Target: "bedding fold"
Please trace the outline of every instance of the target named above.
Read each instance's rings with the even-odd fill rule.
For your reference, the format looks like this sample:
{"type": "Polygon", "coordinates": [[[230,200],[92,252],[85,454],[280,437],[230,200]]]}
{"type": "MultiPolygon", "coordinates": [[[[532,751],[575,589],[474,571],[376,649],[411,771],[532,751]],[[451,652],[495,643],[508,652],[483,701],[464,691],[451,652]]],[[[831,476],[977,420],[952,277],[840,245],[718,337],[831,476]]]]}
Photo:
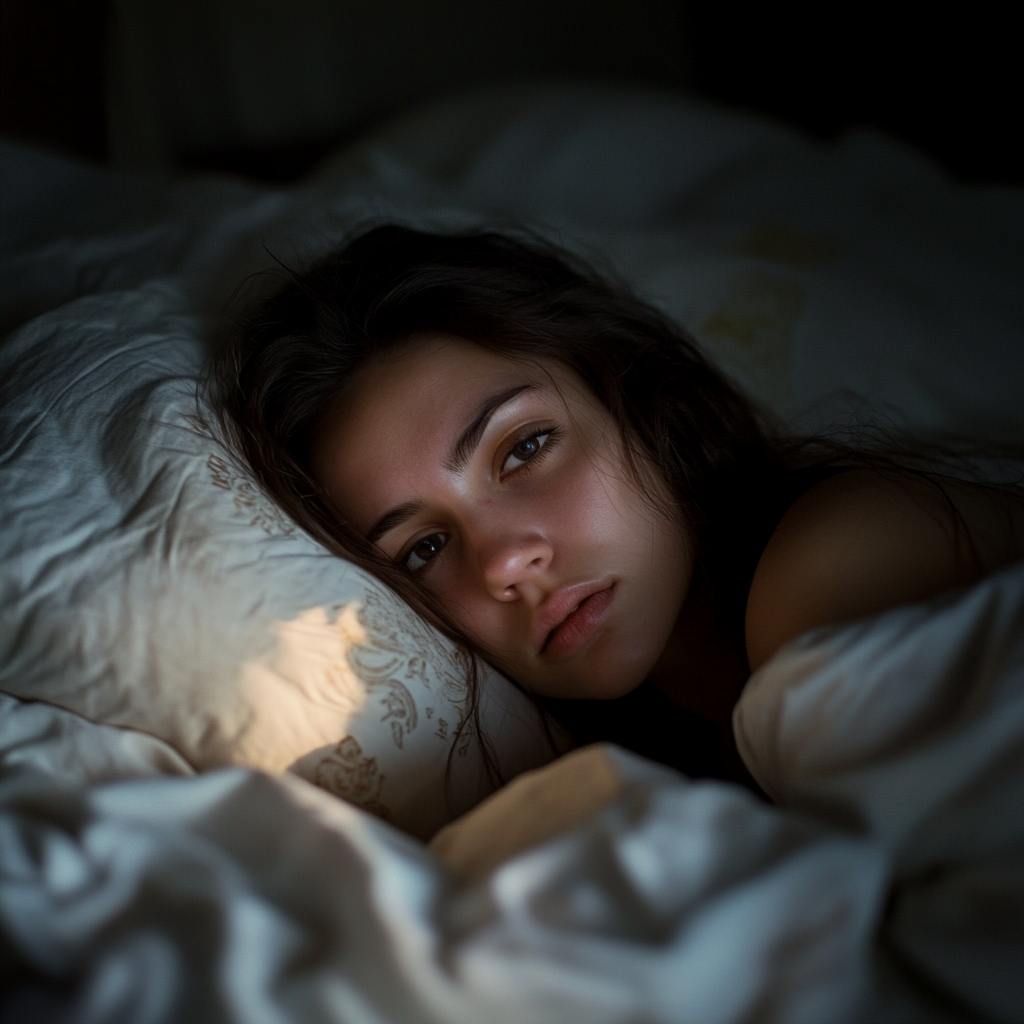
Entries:
{"type": "Polygon", "coordinates": [[[869,942],[884,891],[885,858],[871,842],[836,835],[762,804],[734,787],[672,778],[626,784],[622,796],[579,827],[509,859],[471,884],[460,885],[420,843],[294,777],[271,778],[236,768],[188,779],[123,782],[82,791],[31,769],[7,774],[0,788],[0,920],[9,954],[3,1019],[28,1021],[41,1008],[64,1021],[293,1021],[298,1024],[398,1021],[445,1024],[544,1022],[706,1022],[851,1020],[864,997],[870,970],[869,942]]]}
{"type": "MultiPolygon", "coordinates": [[[[127,536],[114,501],[130,467],[147,459],[123,416],[111,417],[105,469],[71,480],[76,458],[52,454],[107,421],[58,389],[67,422],[16,405],[54,360],[128,381],[118,331],[144,339],[178,422],[164,451],[195,460],[187,479],[206,488],[186,526],[201,534],[214,507],[239,531],[260,530],[280,550],[302,544],[194,428],[194,377],[226,301],[246,274],[325,253],[356,226],[388,217],[435,230],[520,222],[608,265],[683,324],[725,371],[796,430],[850,423],[1019,443],[1024,436],[1023,200],[1021,190],[960,188],[914,152],[864,132],[822,148],[760,119],[729,116],[692,101],[583,89],[505,93],[429,108],[378,131],[289,190],[210,178],[171,184],[125,178],[6,144],[0,150],[0,332],[50,311],[3,345],[5,359],[38,342],[12,395],[0,459],[9,505],[5,593],[41,582],[68,616],[10,615],[6,689],[0,697],[0,1010],[4,1022],[192,1021],[643,1024],[1019,1022],[1024,990],[1024,565],[962,592],[855,624],[816,631],[787,646],[749,682],[734,721],[742,756],[776,807],[726,784],[696,783],[604,746],[521,779],[443,832],[432,850],[325,789],[380,810],[387,797],[395,820],[428,836],[447,816],[438,787],[459,709],[445,710],[462,676],[441,677],[417,705],[401,695],[444,662],[432,643],[412,651],[390,628],[403,613],[360,583],[361,613],[383,638],[356,667],[385,681],[371,693],[378,748],[339,733],[273,761],[321,784],[236,767],[194,775],[230,759],[209,748],[223,671],[201,671],[186,692],[175,675],[160,716],[136,710],[160,681],[143,657],[161,642],[191,671],[197,647],[178,620],[184,603],[167,589],[167,620],[82,614],[120,557],[138,588],[158,578],[134,558],[143,540],[182,581],[185,547],[168,541],[168,517],[148,506],[159,486],[124,504],[141,532],[127,536]],[[106,697],[78,659],[105,636],[135,645],[106,697]],[[97,560],[73,588],[62,556],[76,546],[97,560]],[[30,649],[29,626],[59,623],[30,649]],[[33,437],[32,462],[12,470],[33,437]],[[62,494],[68,513],[49,521],[62,494]]],[[[284,640],[349,641],[356,628],[335,604],[343,580],[276,621],[284,640]]],[[[527,705],[520,694],[487,707],[504,737],[526,726],[527,705]]],[[[240,632],[212,630],[199,614],[187,623],[219,656],[240,632]]],[[[265,582],[238,589],[248,609],[261,612],[281,591],[265,582]]],[[[289,683],[265,702],[263,723],[286,724],[280,696],[300,691],[289,683]]],[[[258,690],[274,665],[262,659],[245,681],[258,690]]],[[[229,739],[253,718],[230,704],[229,739]]],[[[183,489],[152,473],[179,512],[183,489]]],[[[109,401],[108,378],[90,390],[109,401]]]]}
{"type": "Polygon", "coordinates": [[[958,1007],[962,1016],[1009,1022],[1019,1020],[1024,1001],[1024,773],[1024,564],[1015,565],[968,589],[858,623],[815,630],[788,645],[750,680],[735,711],[734,723],[740,752],[757,781],[779,804],[878,840],[892,859],[892,894],[879,950],[905,965],[904,980],[927,1002],[958,1007]]]}

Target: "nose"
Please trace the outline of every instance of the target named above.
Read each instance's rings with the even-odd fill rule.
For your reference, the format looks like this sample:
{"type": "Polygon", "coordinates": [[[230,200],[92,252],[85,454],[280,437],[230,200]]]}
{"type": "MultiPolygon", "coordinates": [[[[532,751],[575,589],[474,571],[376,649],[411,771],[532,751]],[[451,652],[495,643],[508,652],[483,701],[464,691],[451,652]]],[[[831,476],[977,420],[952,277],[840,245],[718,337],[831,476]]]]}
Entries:
{"type": "Polygon", "coordinates": [[[482,553],[482,566],[485,585],[491,596],[501,601],[513,601],[524,597],[532,586],[537,585],[550,566],[553,556],[553,548],[548,540],[536,533],[494,538],[482,553]]]}

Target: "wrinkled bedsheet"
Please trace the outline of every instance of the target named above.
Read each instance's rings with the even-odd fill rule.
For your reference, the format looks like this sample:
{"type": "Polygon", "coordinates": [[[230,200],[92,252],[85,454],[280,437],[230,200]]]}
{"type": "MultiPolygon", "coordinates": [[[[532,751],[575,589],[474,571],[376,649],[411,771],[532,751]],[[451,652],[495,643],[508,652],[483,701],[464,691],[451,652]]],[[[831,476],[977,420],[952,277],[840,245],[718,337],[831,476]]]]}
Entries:
{"type": "Polygon", "coordinates": [[[237,769],[190,777],[159,748],[86,723],[105,754],[62,770],[55,734],[75,735],[64,711],[14,704],[0,717],[3,766],[0,871],[6,1021],[483,1022],[1015,1021],[1024,1000],[1024,670],[1024,567],[1018,565],[964,592],[852,625],[819,630],[791,644],[754,676],[736,711],[742,754],[762,784],[783,806],[771,806],[732,784],[693,781],[613,748],[592,748],[569,758],[602,758],[602,768],[557,785],[564,761],[518,780],[450,828],[436,851],[296,778],[272,778],[237,769]],[[607,791],[586,781],[610,770],[618,783],[607,791]],[[183,777],[116,779],[172,771],[183,777]]]}
{"type": "Polygon", "coordinates": [[[303,783],[229,770],[188,780],[120,783],[81,793],[63,792],[53,781],[26,773],[6,780],[2,848],[4,878],[0,900],[7,940],[33,974],[6,997],[4,1020],[369,1022],[676,1021],[735,1021],[751,1017],[808,1021],[845,1019],[863,991],[872,929],[883,892],[883,854],[869,842],[829,834],[763,806],[731,787],[673,781],[635,787],[583,829],[512,861],[476,884],[458,889],[423,847],[378,821],[303,783]]]}
{"type": "MultiPolygon", "coordinates": [[[[176,751],[149,735],[92,723],[55,707],[0,698],[0,1019],[13,1022],[474,1022],[869,1022],[1024,1021],[1024,568],[1016,567],[962,594],[799,639],[753,677],[736,712],[741,753],[774,805],[729,785],[693,781],[610,748],[577,754],[603,766],[567,787],[564,761],[495,795],[430,848],[297,778],[231,770],[197,776],[176,751]]],[[[773,125],[687,104],[570,91],[538,106],[518,95],[484,98],[397,124],[340,156],[296,190],[266,189],[223,178],[166,183],[129,178],[0,145],[0,333],[78,297],[171,277],[203,311],[219,311],[242,275],[332,247],[354,224],[391,215],[431,227],[523,219],[588,252],[597,251],[684,324],[746,388],[794,424],[835,420],[822,398],[839,388],[898,412],[914,430],[1021,440],[1023,202],[1019,191],[958,189],[921,157],[877,137],[851,134],[827,152],[773,125]]]]}

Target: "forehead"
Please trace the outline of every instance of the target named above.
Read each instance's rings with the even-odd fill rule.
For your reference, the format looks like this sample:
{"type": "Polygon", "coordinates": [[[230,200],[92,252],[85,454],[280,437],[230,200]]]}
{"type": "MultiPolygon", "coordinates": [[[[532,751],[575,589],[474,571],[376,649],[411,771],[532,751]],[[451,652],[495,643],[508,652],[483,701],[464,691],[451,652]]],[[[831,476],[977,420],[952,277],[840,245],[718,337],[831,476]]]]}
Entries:
{"type": "MultiPolygon", "coordinates": [[[[339,402],[340,413],[362,413],[386,403],[400,403],[409,399],[431,405],[446,406],[466,396],[467,389],[474,391],[485,390],[492,385],[523,378],[530,370],[525,364],[512,360],[464,339],[445,335],[432,335],[413,339],[393,351],[363,367],[339,402]]],[[[538,376],[535,367],[532,376],[538,376]]]]}
{"type": "Polygon", "coordinates": [[[553,360],[520,361],[507,358],[452,335],[417,338],[361,369],[316,431],[312,454],[313,470],[334,505],[358,526],[391,505],[422,496],[444,474],[443,464],[453,442],[484,401],[501,392],[525,383],[558,400],[580,395],[573,373],[553,360]]]}
{"type": "Polygon", "coordinates": [[[353,437],[372,432],[379,451],[414,436],[425,442],[427,436],[448,435],[462,428],[484,398],[521,383],[551,386],[551,374],[541,365],[511,360],[458,337],[440,335],[415,338],[395,351],[364,366],[346,388],[326,420],[331,433],[353,437]]]}

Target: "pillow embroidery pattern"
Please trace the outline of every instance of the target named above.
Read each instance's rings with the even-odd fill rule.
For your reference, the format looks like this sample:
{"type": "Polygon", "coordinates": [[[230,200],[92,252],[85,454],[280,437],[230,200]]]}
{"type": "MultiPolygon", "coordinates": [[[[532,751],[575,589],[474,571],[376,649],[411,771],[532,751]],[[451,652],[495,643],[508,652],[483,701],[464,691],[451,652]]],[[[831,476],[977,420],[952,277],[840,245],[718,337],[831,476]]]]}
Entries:
{"type": "MultiPolygon", "coordinates": [[[[213,485],[232,493],[235,509],[250,525],[258,527],[270,536],[292,536],[297,528],[281,511],[263,499],[255,484],[230,466],[226,459],[212,452],[206,462],[213,485]]],[[[197,423],[197,427],[202,430],[201,425],[197,423]]]]}
{"type": "MultiPolygon", "coordinates": [[[[410,610],[371,586],[366,592],[360,611],[360,620],[372,642],[354,645],[348,653],[349,662],[357,676],[366,682],[368,695],[384,690],[381,700],[386,710],[381,722],[389,722],[394,743],[402,750],[405,736],[417,726],[419,720],[416,702],[402,679],[430,689],[429,679],[433,674],[439,686],[439,696],[456,708],[459,716],[454,730],[461,733],[457,756],[465,757],[472,738],[464,726],[469,712],[467,686],[468,666],[466,653],[448,647],[410,610]]],[[[448,723],[440,718],[437,738],[447,739],[448,723]]],[[[429,708],[427,718],[432,717],[433,708],[429,708]]]]}
{"type": "Polygon", "coordinates": [[[391,817],[391,810],[380,799],[386,776],[379,770],[376,757],[364,755],[362,746],[354,736],[347,736],[320,762],[315,771],[314,780],[317,785],[385,820],[391,817]]]}
{"type": "MultiPolygon", "coordinates": [[[[451,722],[467,722],[466,660],[378,581],[319,546],[272,504],[222,446],[196,403],[205,354],[200,328],[174,286],[156,283],[137,290],[85,298],[40,317],[6,340],[0,354],[0,426],[13,443],[0,480],[4,528],[0,533],[0,585],[4,626],[0,631],[0,688],[19,699],[50,702],[98,723],[145,731],[169,744],[198,770],[237,763],[269,772],[294,771],[425,837],[495,788],[468,727],[458,737],[454,772],[451,722]]],[[[482,726],[506,778],[550,760],[554,752],[529,699],[497,673],[488,672],[481,688],[482,726]]]]}

